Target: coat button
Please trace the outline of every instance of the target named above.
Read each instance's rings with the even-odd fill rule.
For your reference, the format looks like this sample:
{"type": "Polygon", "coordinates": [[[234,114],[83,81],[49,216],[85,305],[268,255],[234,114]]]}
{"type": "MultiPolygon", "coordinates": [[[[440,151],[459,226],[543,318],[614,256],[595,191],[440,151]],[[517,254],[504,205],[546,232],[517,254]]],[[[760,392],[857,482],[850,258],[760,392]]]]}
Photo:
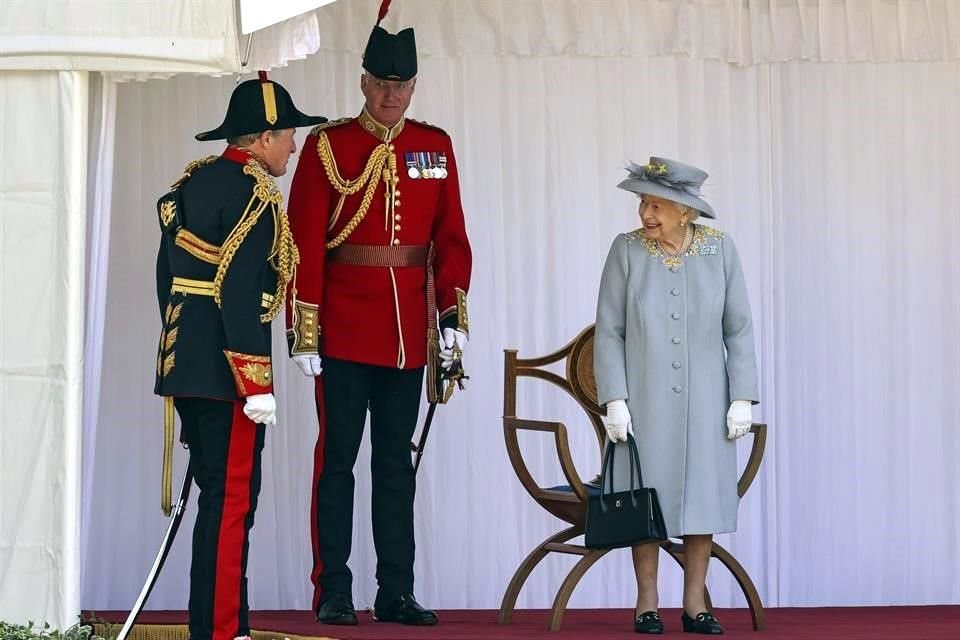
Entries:
{"type": "Polygon", "coordinates": [[[394,214],[394,220],[396,221],[400,221],[401,219],[401,215],[397,213],[398,214],[394,214]]]}
{"type": "Polygon", "coordinates": [[[681,340],[679,337],[673,337],[671,340],[673,344],[680,344],[681,340]]]}
{"type": "Polygon", "coordinates": [[[670,267],[670,269],[671,272],[676,273],[679,271],[679,267],[675,266],[670,267]]]}
{"type": "Polygon", "coordinates": [[[682,365],[683,364],[679,361],[675,361],[672,363],[672,367],[675,369],[680,369],[682,365]]]}
{"type": "Polygon", "coordinates": [[[394,246],[395,245],[399,245],[400,244],[400,240],[399,238],[395,238],[393,241],[394,246]]]}
{"type": "Polygon", "coordinates": [[[395,228],[394,226],[395,231],[401,231],[401,225],[399,224],[395,224],[395,228]]]}
{"type": "Polygon", "coordinates": [[[670,292],[672,296],[679,296],[680,292],[681,291],[677,288],[673,288],[670,292]]]}
{"type": "Polygon", "coordinates": [[[680,315],[678,312],[675,312],[671,313],[671,318],[675,320],[679,320],[680,319],[680,315]]]}
{"type": "Polygon", "coordinates": [[[675,393],[679,393],[683,391],[683,387],[679,385],[673,387],[673,390],[675,393]]]}

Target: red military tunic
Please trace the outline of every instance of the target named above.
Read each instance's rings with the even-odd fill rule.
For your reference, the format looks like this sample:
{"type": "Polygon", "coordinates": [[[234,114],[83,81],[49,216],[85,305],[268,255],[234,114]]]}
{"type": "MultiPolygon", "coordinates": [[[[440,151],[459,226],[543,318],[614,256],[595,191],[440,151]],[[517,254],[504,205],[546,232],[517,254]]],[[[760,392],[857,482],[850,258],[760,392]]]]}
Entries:
{"type": "Polygon", "coordinates": [[[292,354],[314,353],[355,362],[408,369],[427,364],[427,269],[423,266],[371,266],[336,261],[334,243],[346,249],[413,248],[433,245],[436,303],[442,326],[451,326],[467,332],[466,297],[470,279],[472,257],[464,222],[456,163],[449,135],[435,127],[406,118],[390,129],[377,122],[364,110],[359,117],[316,126],[304,143],[292,185],[289,206],[292,234],[302,253],[288,310],[288,333],[292,354]]]}

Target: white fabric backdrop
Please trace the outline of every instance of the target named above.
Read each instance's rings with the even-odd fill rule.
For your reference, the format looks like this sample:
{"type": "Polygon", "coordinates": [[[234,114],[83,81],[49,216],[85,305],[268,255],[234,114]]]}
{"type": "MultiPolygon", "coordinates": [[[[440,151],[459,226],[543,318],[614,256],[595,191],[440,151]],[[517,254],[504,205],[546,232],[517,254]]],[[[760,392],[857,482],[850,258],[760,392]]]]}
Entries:
{"type": "MultiPolygon", "coordinates": [[[[393,4],[385,26],[417,24],[420,53],[448,57],[479,54],[528,55],[645,56],[678,53],[742,65],[785,60],[848,61],[946,60],[960,58],[960,5],[953,0],[518,0],[407,0],[393,4]]],[[[246,52],[246,38],[238,38],[236,0],[165,0],[161,2],[118,0],[0,0],[0,69],[80,69],[110,72],[115,79],[146,79],[182,73],[220,73],[237,71],[246,52]]],[[[362,51],[381,0],[340,0],[315,11],[308,12],[255,32],[247,69],[270,68],[307,57],[321,48],[330,51],[362,51]]]]}
{"type": "Polygon", "coordinates": [[[84,268],[88,78],[85,72],[5,72],[0,72],[0,147],[4,159],[0,167],[0,395],[0,619],[13,622],[44,621],[63,629],[76,622],[80,604],[80,521],[81,405],[83,381],[84,268]]]}
{"type": "MultiPolygon", "coordinates": [[[[384,25],[392,31],[401,26],[416,25],[419,52],[447,57],[484,54],[532,56],[559,55],[614,56],[626,55],[643,56],[683,53],[692,57],[721,60],[738,65],[787,60],[850,61],[943,60],[960,57],[960,4],[952,0],[482,0],[450,2],[446,0],[406,0],[392,4],[384,25]]],[[[362,52],[381,0],[341,0],[315,11],[322,50],[362,52]]],[[[268,41],[274,36],[256,37],[268,41]]]]}
{"type": "MultiPolygon", "coordinates": [[[[96,452],[98,416],[100,407],[100,390],[108,277],[114,167],[117,84],[103,79],[102,74],[90,74],[90,102],[88,172],[90,188],[88,192],[86,215],[87,230],[86,255],[86,311],[84,331],[84,382],[83,422],[84,428],[81,496],[89,496],[94,489],[94,473],[97,465],[96,452]]],[[[81,518],[84,523],[90,522],[92,501],[83,499],[81,518]]],[[[90,528],[85,526],[82,530],[81,548],[88,548],[90,528]]],[[[78,579],[82,582],[85,565],[81,565],[78,579]]]]}
{"type": "MultiPolygon", "coordinates": [[[[741,505],[739,531],[721,540],[750,571],[767,605],[837,605],[958,602],[960,507],[957,503],[960,401],[960,347],[954,326],[960,307],[956,206],[960,189],[953,179],[960,140],[960,62],[815,65],[799,62],[743,68],[683,57],[526,57],[478,55],[458,59],[424,56],[412,116],[440,123],[452,133],[461,168],[465,211],[475,254],[468,391],[440,410],[420,479],[416,515],[418,537],[417,594],[425,604],[438,607],[495,608],[513,571],[529,549],[562,525],[541,513],[520,487],[505,455],[501,427],[502,348],[514,347],[531,356],[556,349],[592,320],[601,264],[614,233],[635,227],[635,199],[615,189],[624,161],[661,153],[703,166],[713,174],[705,191],[740,248],[754,310],[762,384],[758,418],[771,424],[767,454],[758,480],[741,505]]],[[[151,395],[157,316],[153,288],[153,258],[158,237],[153,203],[189,160],[221,149],[191,141],[193,133],[220,122],[232,80],[182,78],[119,87],[109,282],[96,460],[82,605],[103,610],[130,606],[165,526],[158,508],[161,403],[151,395]]],[[[316,429],[310,384],[282,359],[285,348],[279,325],[274,333],[281,423],[267,435],[263,489],[250,557],[251,605],[256,608],[308,608],[310,464],[316,429]]],[[[360,109],[357,55],[323,51],[276,74],[305,112],[345,117],[360,109]]],[[[520,415],[567,422],[583,477],[596,472],[595,446],[573,401],[530,382],[521,394],[520,415]]],[[[627,552],[617,552],[587,573],[570,606],[632,606],[635,590],[627,552]]],[[[369,528],[369,454],[365,444],[359,461],[353,570],[358,607],[373,602],[375,565],[369,528]]],[[[183,533],[150,602],[151,609],[184,608],[190,536],[183,533]]],[[[572,561],[553,559],[535,572],[517,604],[522,607],[547,607],[572,561]]],[[[561,481],[550,441],[530,438],[523,445],[543,484],[561,481]]],[[[744,604],[731,579],[714,566],[709,583],[718,606],[744,604]]],[[[679,603],[680,573],[665,560],[661,576],[664,607],[679,603]]]]}

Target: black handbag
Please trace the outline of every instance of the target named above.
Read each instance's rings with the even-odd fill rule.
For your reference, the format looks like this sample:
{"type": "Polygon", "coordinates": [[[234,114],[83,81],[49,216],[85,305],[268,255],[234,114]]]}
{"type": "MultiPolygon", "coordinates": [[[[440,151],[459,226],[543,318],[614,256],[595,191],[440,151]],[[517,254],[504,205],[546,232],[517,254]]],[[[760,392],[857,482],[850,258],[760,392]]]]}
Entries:
{"type": "Polygon", "coordinates": [[[628,490],[615,492],[613,488],[614,454],[615,446],[607,445],[601,471],[601,486],[599,495],[589,495],[587,505],[584,545],[589,548],[615,548],[631,546],[650,541],[667,539],[667,533],[655,488],[645,488],[643,484],[637,447],[633,436],[628,434],[627,440],[630,462],[630,485],[628,490]]]}

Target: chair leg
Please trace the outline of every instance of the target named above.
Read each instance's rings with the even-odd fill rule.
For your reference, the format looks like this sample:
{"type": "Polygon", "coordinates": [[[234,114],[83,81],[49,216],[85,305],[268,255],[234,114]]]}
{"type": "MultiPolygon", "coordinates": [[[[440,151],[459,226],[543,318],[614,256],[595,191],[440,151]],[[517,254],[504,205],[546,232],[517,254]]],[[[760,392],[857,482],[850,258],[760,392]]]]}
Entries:
{"type": "Polygon", "coordinates": [[[563,543],[583,533],[583,528],[574,526],[561,531],[548,538],[532,550],[518,568],[513,576],[503,597],[498,617],[498,624],[509,624],[520,592],[526,580],[535,568],[550,552],[543,547],[550,543],[563,543]]]}
{"type": "Polygon", "coordinates": [[[765,614],[761,599],[749,575],[740,563],[727,551],[714,541],[711,555],[716,558],[727,567],[738,583],[742,590],[746,599],[751,613],[754,630],[759,631],[765,629],[765,614]]]}
{"type": "Polygon", "coordinates": [[[555,598],[552,608],[548,629],[552,631],[558,631],[569,599],[582,576],[593,564],[607,553],[610,549],[591,550],[575,564],[564,580],[555,598]]]}

